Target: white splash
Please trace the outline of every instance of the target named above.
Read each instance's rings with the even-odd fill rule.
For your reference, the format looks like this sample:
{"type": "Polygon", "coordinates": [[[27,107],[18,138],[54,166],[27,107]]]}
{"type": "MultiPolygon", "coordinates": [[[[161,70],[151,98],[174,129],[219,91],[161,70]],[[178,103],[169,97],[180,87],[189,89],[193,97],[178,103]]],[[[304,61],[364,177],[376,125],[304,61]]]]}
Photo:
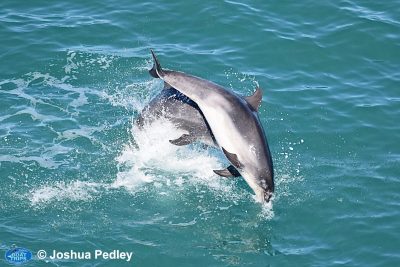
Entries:
{"type": "Polygon", "coordinates": [[[221,169],[223,165],[216,156],[211,155],[208,150],[200,149],[190,146],[181,147],[172,145],[169,140],[175,139],[181,136],[185,132],[174,127],[174,125],[167,120],[160,119],[149,125],[145,125],[143,129],[139,129],[135,126],[131,129],[132,135],[135,139],[135,144],[131,144],[127,145],[120,156],[116,159],[120,170],[115,181],[112,186],[117,188],[124,187],[128,190],[134,192],[140,189],[143,184],[152,183],[156,186],[160,183],[169,186],[182,186],[186,183],[195,184],[200,183],[220,192],[232,192],[232,184],[212,173],[214,169],[221,169]]]}
{"type": "Polygon", "coordinates": [[[35,162],[40,166],[44,168],[53,169],[57,168],[60,164],[56,162],[50,157],[49,156],[44,154],[45,155],[39,156],[24,156],[4,155],[0,155],[0,163],[3,162],[27,163],[31,162],[35,162]]]}
{"type": "Polygon", "coordinates": [[[72,140],[79,137],[84,137],[92,141],[96,141],[95,140],[92,136],[95,132],[100,132],[104,130],[105,126],[100,126],[96,127],[92,126],[80,126],[80,128],[66,130],[60,133],[58,139],[61,139],[72,140]]]}
{"type": "Polygon", "coordinates": [[[64,201],[62,200],[77,201],[82,200],[86,201],[90,199],[93,199],[98,192],[107,185],[100,183],[89,182],[76,180],[71,182],[57,182],[51,185],[47,185],[31,190],[28,195],[32,205],[34,206],[51,202],[56,201],[64,201]]]}

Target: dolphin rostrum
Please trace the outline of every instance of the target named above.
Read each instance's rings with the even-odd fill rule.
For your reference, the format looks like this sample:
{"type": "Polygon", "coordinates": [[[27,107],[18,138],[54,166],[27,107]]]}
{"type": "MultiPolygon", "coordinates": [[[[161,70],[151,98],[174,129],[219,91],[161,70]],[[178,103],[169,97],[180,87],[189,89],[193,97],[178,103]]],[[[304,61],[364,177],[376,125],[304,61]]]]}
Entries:
{"type": "Polygon", "coordinates": [[[253,95],[243,98],[228,90],[212,82],[181,72],[162,69],[153,51],[151,50],[154,62],[153,68],[149,71],[152,76],[156,78],[160,78],[195,102],[202,112],[213,134],[218,145],[222,150],[227,158],[233,165],[224,170],[214,170],[215,173],[222,176],[232,176],[232,169],[237,170],[255,193],[258,201],[268,203],[274,191],[274,175],[272,158],[265,134],[259,119],[257,111],[261,102],[262,93],[259,87],[253,95]]]}

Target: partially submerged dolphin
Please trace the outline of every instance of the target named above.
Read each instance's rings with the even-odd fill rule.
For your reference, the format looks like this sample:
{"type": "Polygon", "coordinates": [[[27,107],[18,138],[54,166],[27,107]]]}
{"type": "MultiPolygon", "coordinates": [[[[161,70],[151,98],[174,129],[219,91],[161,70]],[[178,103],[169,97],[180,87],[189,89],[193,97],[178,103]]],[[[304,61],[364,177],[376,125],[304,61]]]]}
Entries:
{"type": "Polygon", "coordinates": [[[257,113],[261,101],[262,95],[261,89],[257,88],[256,92],[251,96],[243,98],[230,91],[216,84],[206,80],[177,71],[167,70],[162,69],[153,51],[151,50],[154,61],[153,68],[149,71],[152,76],[156,78],[160,78],[173,87],[194,101],[202,112],[214,136],[217,143],[233,166],[229,166],[226,170],[214,170],[215,173],[222,176],[235,176],[233,171],[238,171],[256,194],[257,200],[269,202],[274,190],[274,175],[272,158],[264,132],[257,113]]]}
{"type": "Polygon", "coordinates": [[[150,102],[142,111],[136,120],[135,124],[142,128],[146,124],[151,124],[155,119],[164,118],[173,123],[175,127],[188,132],[175,140],[170,140],[171,143],[177,145],[186,145],[191,143],[197,141],[210,146],[217,146],[211,130],[201,111],[195,102],[167,84],[165,84],[163,90],[154,98],[150,102]]]}

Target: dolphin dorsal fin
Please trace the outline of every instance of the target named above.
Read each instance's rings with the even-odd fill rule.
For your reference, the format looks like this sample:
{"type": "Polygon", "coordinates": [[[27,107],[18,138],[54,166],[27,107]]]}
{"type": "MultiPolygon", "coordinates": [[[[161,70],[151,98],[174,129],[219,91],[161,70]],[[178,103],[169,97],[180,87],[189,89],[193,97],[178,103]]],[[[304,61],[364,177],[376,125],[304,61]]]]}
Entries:
{"type": "Polygon", "coordinates": [[[262,98],[262,91],[260,87],[257,87],[257,88],[253,95],[245,97],[246,102],[248,103],[251,108],[255,111],[258,111],[262,98]]]}
{"type": "Polygon", "coordinates": [[[150,75],[155,78],[160,78],[160,74],[162,77],[163,71],[159,62],[153,50],[151,49],[150,48],[151,55],[152,53],[153,61],[153,66],[151,70],[149,70],[150,75]]]}

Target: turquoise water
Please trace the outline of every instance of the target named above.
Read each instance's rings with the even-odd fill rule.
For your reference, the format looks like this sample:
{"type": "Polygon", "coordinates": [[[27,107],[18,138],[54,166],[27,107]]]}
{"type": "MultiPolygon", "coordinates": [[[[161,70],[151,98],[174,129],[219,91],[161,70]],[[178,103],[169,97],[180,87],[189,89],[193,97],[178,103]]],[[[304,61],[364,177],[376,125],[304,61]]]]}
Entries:
{"type": "Polygon", "coordinates": [[[0,1],[0,266],[8,266],[3,254],[14,245],[32,250],[35,257],[27,266],[385,266],[398,266],[400,262],[400,119],[400,6],[398,1],[289,1],[284,3],[269,1],[155,1],[138,3],[133,1],[0,1]],[[227,163],[220,151],[196,146],[174,147],[167,140],[180,135],[168,122],[160,121],[139,132],[132,126],[137,114],[162,88],[161,82],[151,78],[146,71],[151,65],[149,48],[154,48],[164,67],[197,75],[221,84],[243,95],[251,94],[258,84],[265,90],[259,116],[266,131],[275,166],[276,193],[272,206],[264,207],[254,201],[251,191],[243,180],[217,177],[211,170],[226,167],[227,163]],[[96,259],[37,259],[37,251],[92,251],[97,249],[108,251],[118,250],[133,252],[132,261],[96,259]],[[133,143],[146,147],[138,150],[133,143]]]}

